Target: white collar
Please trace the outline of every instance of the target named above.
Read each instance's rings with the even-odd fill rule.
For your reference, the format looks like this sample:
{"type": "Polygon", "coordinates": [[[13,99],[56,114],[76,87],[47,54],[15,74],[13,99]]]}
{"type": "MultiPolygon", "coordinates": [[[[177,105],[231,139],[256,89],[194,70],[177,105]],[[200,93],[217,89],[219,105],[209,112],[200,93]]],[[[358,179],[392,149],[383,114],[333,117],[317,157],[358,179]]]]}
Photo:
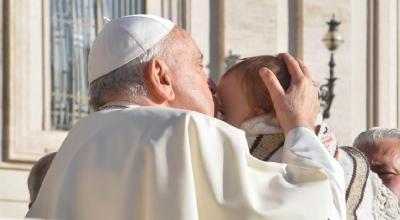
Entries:
{"type": "Polygon", "coordinates": [[[109,102],[99,108],[99,110],[117,109],[131,108],[138,107],[139,107],[139,105],[131,103],[124,101],[111,101],[113,102],[109,102]]]}

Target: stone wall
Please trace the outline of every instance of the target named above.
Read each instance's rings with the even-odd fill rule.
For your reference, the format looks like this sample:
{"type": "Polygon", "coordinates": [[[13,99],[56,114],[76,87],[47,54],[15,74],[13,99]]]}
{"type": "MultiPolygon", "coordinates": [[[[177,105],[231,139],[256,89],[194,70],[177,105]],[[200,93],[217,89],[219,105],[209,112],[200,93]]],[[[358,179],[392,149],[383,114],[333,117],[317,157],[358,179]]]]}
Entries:
{"type": "MultiPolygon", "coordinates": [[[[0,218],[23,218],[28,210],[28,199],[27,178],[28,174],[29,166],[16,164],[7,163],[0,160],[0,218]]],[[[3,42],[4,30],[3,24],[4,14],[1,12],[0,21],[0,83],[0,129],[2,125],[3,100],[2,102],[3,94],[3,48],[3,42]]],[[[0,11],[3,12],[3,5],[4,1],[0,1],[0,11]]],[[[0,146],[0,153],[3,153],[4,149],[0,146]]],[[[1,139],[2,132],[0,132],[0,137],[1,139]]]]}
{"type": "MultiPolygon", "coordinates": [[[[352,8],[351,1],[345,0],[329,1],[331,0],[303,0],[303,15],[302,38],[302,56],[305,63],[311,70],[314,75],[315,79],[322,83],[326,82],[325,78],[329,77],[329,70],[328,63],[330,58],[330,54],[321,40],[328,29],[326,22],[330,20],[334,13],[337,20],[341,21],[339,28],[340,33],[344,39],[344,44],[334,53],[336,65],[335,70],[335,74],[338,78],[335,85],[335,97],[331,109],[331,116],[327,122],[332,128],[339,141],[339,144],[348,145],[352,143],[353,136],[352,133],[352,127],[355,108],[352,98],[354,90],[359,89],[352,85],[352,69],[352,65],[361,65],[352,59],[352,34],[351,30],[352,24],[352,8]]],[[[365,84],[365,80],[361,79],[357,81],[357,86],[365,84]]],[[[365,107],[359,106],[362,108],[356,111],[366,112],[365,107]]],[[[362,96],[358,99],[365,99],[367,96],[362,96]]]]}
{"type": "Polygon", "coordinates": [[[327,122],[331,126],[341,145],[350,145],[353,139],[358,133],[366,128],[366,24],[367,20],[366,9],[366,2],[353,0],[352,1],[344,0],[333,1],[327,0],[299,0],[295,1],[279,0],[259,0],[241,1],[225,0],[225,53],[227,57],[229,50],[244,57],[265,54],[274,54],[287,51],[293,45],[291,52],[300,56],[311,70],[315,79],[322,84],[326,82],[325,78],[329,77],[329,69],[328,65],[330,54],[323,44],[322,39],[329,28],[326,22],[330,20],[333,13],[341,23],[339,30],[345,41],[335,54],[336,67],[334,72],[338,78],[335,88],[335,98],[331,110],[331,117],[327,122]],[[296,17],[292,15],[288,13],[296,13],[296,17]]]}
{"type": "MultiPolygon", "coordinates": [[[[238,54],[244,57],[266,54],[275,54],[283,49],[279,47],[280,40],[287,38],[285,33],[280,33],[280,23],[282,19],[280,12],[280,4],[288,1],[282,0],[253,0],[245,1],[225,0],[225,54],[228,55],[230,50],[235,54],[238,54]]],[[[283,44],[287,45],[287,41],[283,44]]]]}
{"type": "Polygon", "coordinates": [[[4,168],[0,168],[0,177],[1,181],[0,186],[0,218],[23,218],[28,210],[28,195],[27,183],[28,171],[11,168],[10,169],[4,168]]]}

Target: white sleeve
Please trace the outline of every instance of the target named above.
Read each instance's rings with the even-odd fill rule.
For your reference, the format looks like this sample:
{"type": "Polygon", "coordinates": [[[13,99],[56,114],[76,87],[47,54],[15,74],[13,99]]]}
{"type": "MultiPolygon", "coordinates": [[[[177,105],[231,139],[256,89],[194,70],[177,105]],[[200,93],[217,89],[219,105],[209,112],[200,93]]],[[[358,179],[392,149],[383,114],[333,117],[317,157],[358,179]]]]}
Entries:
{"type": "Polygon", "coordinates": [[[297,127],[289,131],[285,139],[285,143],[283,148],[282,159],[284,163],[305,167],[314,167],[322,169],[326,173],[329,178],[336,211],[334,214],[334,219],[346,219],[345,189],[344,173],[340,165],[328,152],[316,135],[308,129],[303,127],[297,127]]]}

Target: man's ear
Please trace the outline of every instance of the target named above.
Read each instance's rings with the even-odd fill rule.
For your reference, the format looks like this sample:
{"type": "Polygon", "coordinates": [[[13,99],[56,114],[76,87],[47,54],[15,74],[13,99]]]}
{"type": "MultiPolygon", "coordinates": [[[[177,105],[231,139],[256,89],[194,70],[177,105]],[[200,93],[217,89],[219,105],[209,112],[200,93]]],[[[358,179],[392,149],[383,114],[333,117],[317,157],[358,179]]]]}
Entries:
{"type": "Polygon", "coordinates": [[[157,58],[152,58],[148,63],[145,75],[146,80],[149,91],[156,100],[155,101],[159,103],[167,102],[173,100],[175,97],[174,91],[172,85],[172,80],[170,76],[170,72],[168,66],[161,60],[157,58]]]}

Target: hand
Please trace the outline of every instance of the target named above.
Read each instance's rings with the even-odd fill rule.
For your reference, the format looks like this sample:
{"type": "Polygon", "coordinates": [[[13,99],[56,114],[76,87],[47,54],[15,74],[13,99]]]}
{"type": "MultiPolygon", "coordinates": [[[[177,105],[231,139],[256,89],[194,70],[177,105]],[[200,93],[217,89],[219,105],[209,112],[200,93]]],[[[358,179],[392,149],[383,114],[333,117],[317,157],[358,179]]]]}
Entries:
{"type": "Polygon", "coordinates": [[[267,88],[270,94],[276,114],[278,120],[285,135],[292,129],[296,127],[305,127],[310,129],[314,132],[315,119],[320,109],[320,104],[318,98],[317,89],[312,81],[310,73],[307,67],[299,60],[296,61],[292,56],[287,53],[277,55],[285,62],[290,75],[291,75],[291,83],[286,93],[273,72],[267,68],[262,68],[259,72],[259,74],[267,88]]]}

